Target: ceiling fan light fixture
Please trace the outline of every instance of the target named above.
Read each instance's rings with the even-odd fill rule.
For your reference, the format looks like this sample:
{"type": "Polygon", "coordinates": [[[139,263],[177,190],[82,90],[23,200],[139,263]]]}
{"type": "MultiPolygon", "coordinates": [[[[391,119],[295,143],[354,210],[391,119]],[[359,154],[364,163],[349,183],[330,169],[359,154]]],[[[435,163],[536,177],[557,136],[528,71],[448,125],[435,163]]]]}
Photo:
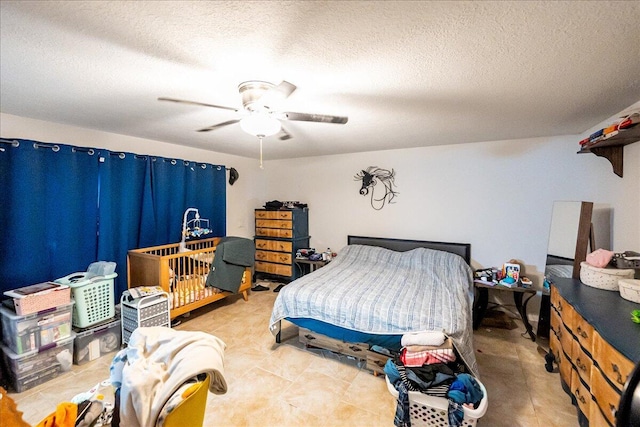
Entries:
{"type": "Polygon", "coordinates": [[[273,117],[263,114],[252,114],[240,120],[240,125],[243,131],[251,135],[256,136],[268,137],[277,133],[281,130],[281,122],[273,117]]]}

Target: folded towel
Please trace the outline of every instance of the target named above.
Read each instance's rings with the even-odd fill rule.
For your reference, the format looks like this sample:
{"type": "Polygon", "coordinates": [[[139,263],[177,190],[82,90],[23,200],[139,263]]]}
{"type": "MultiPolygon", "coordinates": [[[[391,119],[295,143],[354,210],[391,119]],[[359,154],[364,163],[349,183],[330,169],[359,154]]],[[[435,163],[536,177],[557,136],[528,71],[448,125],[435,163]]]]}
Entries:
{"type": "Polygon", "coordinates": [[[409,345],[405,347],[407,351],[412,352],[419,352],[432,350],[445,349],[453,349],[453,345],[450,338],[446,338],[442,345],[436,346],[414,345],[409,345]]]}
{"type": "Polygon", "coordinates": [[[416,352],[407,351],[407,347],[401,351],[400,359],[406,367],[419,367],[432,364],[454,362],[456,359],[453,349],[439,349],[416,352]]]}
{"type": "Polygon", "coordinates": [[[414,345],[433,346],[439,346],[443,344],[445,339],[444,333],[440,331],[425,331],[427,332],[409,333],[403,335],[401,339],[401,344],[404,348],[404,346],[414,345]]]}

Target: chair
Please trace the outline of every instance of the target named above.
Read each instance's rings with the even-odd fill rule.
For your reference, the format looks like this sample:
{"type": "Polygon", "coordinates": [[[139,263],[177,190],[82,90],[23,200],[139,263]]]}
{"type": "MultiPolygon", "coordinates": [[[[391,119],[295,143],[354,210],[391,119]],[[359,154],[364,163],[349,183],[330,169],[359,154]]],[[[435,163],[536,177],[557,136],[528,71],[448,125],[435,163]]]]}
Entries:
{"type": "Polygon", "coordinates": [[[205,380],[193,385],[198,388],[187,397],[167,415],[162,425],[164,427],[182,427],[186,426],[193,427],[202,427],[203,424],[207,399],[211,377],[207,374],[205,380]]]}
{"type": "Polygon", "coordinates": [[[638,363],[629,378],[622,392],[618,408],[617,416],[616,427],[636,427],[640,426],[640,363],[638,363]]]}

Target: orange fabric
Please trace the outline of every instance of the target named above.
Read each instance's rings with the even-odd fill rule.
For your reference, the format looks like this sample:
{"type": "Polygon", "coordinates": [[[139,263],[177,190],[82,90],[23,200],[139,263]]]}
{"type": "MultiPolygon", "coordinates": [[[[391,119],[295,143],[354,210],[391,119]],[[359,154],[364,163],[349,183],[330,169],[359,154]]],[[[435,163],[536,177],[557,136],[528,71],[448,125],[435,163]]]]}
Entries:
{"type": "Polygon", "coordinates": [[[56,411],[51,414],[38,423],[37,427],[74,427],[77,416],[77,405],[69,402],[65,402],[58,404],[56,411]]]}
{"type": "Polygon", "coordinates": [[[0,387],[0,419],[2,419],[2,426],[5,427],[32,427],[22,419],[22,412],[18,410],[14,400],[9,396],[4,388],[0,387]]]}

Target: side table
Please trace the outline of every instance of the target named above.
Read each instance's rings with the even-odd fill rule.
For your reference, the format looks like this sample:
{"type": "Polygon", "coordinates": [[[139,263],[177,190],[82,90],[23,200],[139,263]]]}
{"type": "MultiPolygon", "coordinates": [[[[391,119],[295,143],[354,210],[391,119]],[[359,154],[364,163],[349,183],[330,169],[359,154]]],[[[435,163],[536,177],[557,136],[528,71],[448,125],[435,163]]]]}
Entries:
{"type": "Polygon", "coordinates": [[[319,260],[315,261],[310,260],[306,258],[295,258],[294,261],[297,266],[300,267],[302,275],[309,274],[322,267],[329,263],[330,261],[319,260]]]}
{"type": "Polygon", "coordinates": [[[474,330],[479,327],[487,309],[488,303],[488,293],[489,289],[493,289],[512,292],[515,305],[520,315],[527,332],[533,342],[536,338],[533,329],[527,318],[526,306],[530,299],[536,294],[536,290],[531,288],[513,287],[512,288],[500,285],[487,284],[486,282],[475,280],[473,285],[478,292],[478,297],[474,303],[473,312],[473,326],[474,330]],[[524,294],[528,294],[527,298],[523,300],[524,294]]]}

